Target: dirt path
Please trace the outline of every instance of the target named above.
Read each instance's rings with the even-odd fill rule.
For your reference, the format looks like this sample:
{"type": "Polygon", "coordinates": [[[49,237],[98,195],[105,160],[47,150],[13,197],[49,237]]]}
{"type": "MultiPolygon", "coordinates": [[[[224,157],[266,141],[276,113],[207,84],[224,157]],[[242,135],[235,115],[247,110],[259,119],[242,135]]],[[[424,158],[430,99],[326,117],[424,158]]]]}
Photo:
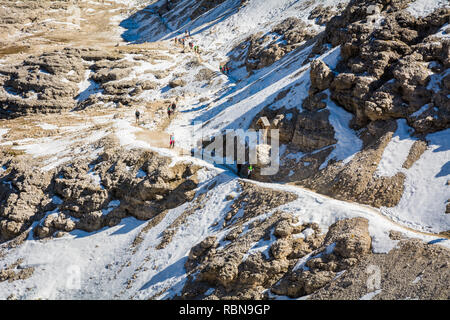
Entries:
{"type": "Polygon", "coordinates": [[[154,131],[143,128],[140,128],[144,130],[139,132],[135,133],[136,139],[149,143],[153,147],[169,149],[173,151],[180,156],[190,156],[190,152],[180,147],[175,144],[175,148],[170,148],[169,145],[170,138],[170,134],[160,131],[154,131]]]}

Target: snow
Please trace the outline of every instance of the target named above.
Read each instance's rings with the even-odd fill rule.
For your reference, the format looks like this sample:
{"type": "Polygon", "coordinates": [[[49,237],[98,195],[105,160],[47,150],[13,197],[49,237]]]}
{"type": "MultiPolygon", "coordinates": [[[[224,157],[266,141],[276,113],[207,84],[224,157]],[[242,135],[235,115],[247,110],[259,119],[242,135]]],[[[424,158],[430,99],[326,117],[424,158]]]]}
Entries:
{"type": "Polygon", "coordinates": [[[379,290],[376,290],[372,292],[370,292],[360,298],[359,300],[371,300],[377,295],[382,292],[382,289],[377,289],[379,290]]]}
{"type": "Polygon", "coordinates": [[[449,198],[450,192],[450,186],[446,184],[450,177],[450,139],[448,138],[450,134],[450,129],[448,129],[427,135],[428,148],[409,170],[400,170],[406,175],[405,188],[402,197],[398,205],[392,208],[382,208],[383,213],[396,221],[413,228],[430,232],[440,232],[450,229],[450,216],[445,213],[446,202],[449,198]]]}
{"type": "Polygon", "coordinates": [[[348,163],[353,158],[355,154],[361,150],[362,146],[362,142],[357,135],[356,131],[349,128],[349,124],[353,116],[353,115],[342,108],[337,106],[329,97],[327,100],[327,108],[330,112],[329,120],[333,127],[335,132],[335,138],[337,141],[332,151],[318,169],[324,169],[332,158],[339,162],[340,160],[344,164],[348,163]]]}
{"type": "Polygon", "coordinates": [[[446,24],[442,26],[434,36],[444,39],[450,39],[450,34],[447,32],[446,31],[449,26],[449,23],[446,23],[446,24]]]}
{"type": "MultiPolygon", "coordinates": [[[[135,134],[145,129],[133,126],[133,116],[117,119],[106,116],[94,118],[91,123],[109,125],[121,145],[127,149],[137,148],[154,150],[172,158],[172,166],[179,161],[188,161],[205,167],[196,174],[199,181],[197,193],[208,192],[202,204],[175,233],[171,242],[164,248],[156,250],[164,231],[189,207],[190,202],[169,210],[161,222],[142,235],[144,241],[135,249],[130,246],[147,222],[128,217],[122,220],[118,225],[90,233],[78,230],[72,232],[66,237],[41,241],[30,238],[21,246],[10,249],[4,258],[6,264],[23,257],[27,266],[35,266],[36,270],[31,278],[14,283],[14,290],[20,298],[77,299],[165,299],[173,297],[180,292],[186,280],[184,267],[190,248],[211,234],[222,240],[227,231],[219,230],[233,201],[226,201],[227,194],[238,198],[241,191],[236,176],[223,167],[215,167],[201,160],[178,156],[171,150],[155,147],[152,142],[137,139],[135,134]],[[126,289],[126,283],[131,279],[131,287],[126,289]],[[214,181],[217,186],[207,190],[214,181]]],[[[173,12],[167,12],[158,23],[142,14],[132,21],[137,29],[127,34],[137,41],[171,39],[187,28],[191,31],[195,42],[205,51],[202,55],[203,65],[189,69],[185,88],[149,90],[138,97],[146,101],[169,99],[181,94],[185,97],[177,115],[165,131],[175,133],[179,145],[191,148],[193,135],[212,136],[226,129],[248,129],[254,116],[266,107],[303,111],[301,105],[309,90],[309,64],[300,65],[311,52],[312,45],[304,45],[268,67],[256,71],[248,77],[244,69],[234,69],[228,77],[218,73],[219,62],[230,60],[227,53],[248,36],[257,32],[269,33],[273,25],[293,15],[311,24],[307,17],[316,4],[292,0],[251,1],[237,12],[238,0],[228,1],[204,15],[183,25],[173,25],[170,15],[190,14],[197,4],[193,0],[179,1],[173,12]],[[196,72],[205,67],[217,72],[208,84],[195,80],[196,72]],[[283,99],[275,101],[278,94],[285,89],[291,89],[283,99]],[[198,102],[203,97],[209,98],[206,102],[198,102]],[[161,24],[165,26],[163,31],[157,29],[161,24]]],[[[450,240],[416,232],[421,231],[439,232],[450,229],[450,215],[445,215],[445,205],[450,193],[446,182],[449,178],[450,140],[450,129],[428,135],[428,149],[410,169],[401,168],[415,139],[411,137],[405,120],[397,120],[398,128],[384,151],[376,175],[391,176],[399,172],[405,174],[405,192],[397,207],[376,209],[370,207],[329,198],[295,186],[255,182],[259,186],[295,193],[297,199],[251,220],[268,218],[276,209],[293,213],[301,224],[315,222],[325,234],[330,225],[341,219],[359,217],[368,218],[374,253],[388,252],[399,243],[389,238],[389,230],[401,231],[406,237],[414,237],[450,248],[450,240]]],[[[61,129],[67,135],[48,138],[21,140],[15,149],[23,150],[35,157],[46,157],[43,170],[50,170],[72,159],[81,149],[95,157],[102,150],[91,145],[111,133],[108,129],[86,132],[92,125],[62,127],[40,122],[39,127],[45,130],[61,129]]],[[[346,164],[361,150],[362,142],[357,132],[348,127],[353,116],[328,98],[326,109],[337,140],[321,169],[333,159],[346,164]]],[[[194,56],[189,54],[166,53],[170,59],[152,62],[142,61],[141,65],[134,67],[128,78],[148,79],[162,85],[167,79],[157,79],[147,71],[170,70],[169,77],[186,70],[186,65],[194,56]]],[[[87,70],[84,81],[79,84],[79,102],[93,94],[103,94],[98,85],[90,80],[91,72],[87,70]]],[[[425,14],[433,6],[445,4],[442,0],[417,0],[407,9],[417,14],[425,14]]],[[[275,238],[272,234],[270,239],[255,242],[245,256],[259,252],[267,255],[275,238]]],[[[340,47],[332,48],[319,58],[334,70],[340,58],[340,47]]],[[[4,299],[11,293],[12,285],[6,282],[0,282],[0,299],[4,299]]],[[[120,206],[120,200],[112,200],[101,213],[107,215],[120,206]]],[[[438,84],[449,70],[442,75],[432,75],[429,88],[439,90],[438,84]]],[[[91,167],[89,174],[94,184],[102,188],[100,175],[91,167]]],[[[307,229],[294,237],[305,238],[314,233],[314,229],[307,229]]],[[[299,161],[306,153],[290,153],[286,157],[299,161]]],[[[296,268],[303,268],[312,254],[297,261],[296,268]]],[[[365,295],[360,299],[371,299],[382,291],[378,290],[365,295]]],[[[148,175],[141,167],[136,173],[136,178],[144,178],[148,175]]],[[[322,5],[337,5],[335,0],[323,0],[322,5]]],[[[63,201],[55,196],[51,201],[59,206],[63,201]]],[[[427,109],[424,105],[413,116],[418,116],[427,109]]],[[[0,140],[9,130],[0,129],[0,140]]],[[[288,111],[285,116],[292,120],[293,113],[288,111]]],[[[331,253],[334,248],[331,244],[325,252],[331,253]]],[[[324,27],[312,26],[320,32],[324,27]]],[[[120,1],[132,7],[132,2],[120,1]]],[[[58,209],[46,214],[58,214],[58,209]]],[[[126,60],[132,59],[132,55],[125,55],[126,60]]],[[[280,153],[284,153],[286,146],[282,146],[280,153]]],[[[234,219],[244,214],[241,210],[234,219]]],[[[244,232],[249,231],[249,221],[244,232]]],[[[206,294],[214,293],[212,287],[206,294]]]]}
{"type": "Polygon", "coordinates": [[[57,205],[61,205],[63,202],[63,200],[57,196],[53,196],[52,198],[52,202],[57,205]]]}
{"type": "Polygon", "coordinates": [[[116,208],[120,206],[120,200],[111,200],[107,206],[107,209],[102,209],[102,213],[103,215],[107,215],[116,208]]]}
{"type": "Polygon", "coordinates": [[[44,123],[39,123],[38,126],[45,130],[54,130],[59,128],[55,125],[44,123]]]}
{"type": "Polygon", "coordinates": [[[386,147],[384,151],[381,159],[377,168],[376,173],[380,176],[386,176],[390,177],[401,171],[403,163],[407,159],[410,149],[414,143],[418,139],[411,137],[410,132],[414,131],[407,124],[405,119],[398,119],[397,122],[397,129],[394,134],[389,143],[386,147]]]}
{"type": "Polygon", "coordinates": [[[0,141],[2,141],[2,137],[8,133],[9,129],[6,129],[0,128],[0,141]]]}
{"type": "Polygon", "coordinates": [[[410,3],[406,10],[411,13],[414,17],[423,17],[428,15],[433,12],[436,8],[445,7],[450,7],[448,0],[417,0],[410,3]]]}
{"type": "Polygon", "coordinates": [[[417,117],[419,116],[424,112],[430,107],[429,104],[426,104],[423,106],[418,110],[412,114],[411,113],[411,117],[417,117]]]}

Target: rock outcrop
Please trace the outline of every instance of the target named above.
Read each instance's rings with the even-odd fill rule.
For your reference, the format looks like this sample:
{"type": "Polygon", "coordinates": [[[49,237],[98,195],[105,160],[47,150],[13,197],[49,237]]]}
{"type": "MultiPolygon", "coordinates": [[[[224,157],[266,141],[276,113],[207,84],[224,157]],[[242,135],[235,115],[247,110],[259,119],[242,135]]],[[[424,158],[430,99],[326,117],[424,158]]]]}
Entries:
{"type": "Polygon", "coordinates": [[[90,232],[118,224],[123,217],[132,216],[146,221],[167,209],[174,208],[193,198],[197,184],[195,174],[199,167],[181,163],[170,167],[171,160],[153,153],[141,151],[127,152],[115,146],[104,151],[95,162],[91,163],[87,160],[79,160],[58,170],[54,169],[48,172],[33,170],[28,157],[3,157],[0,164],[8,169],[0,175],[0,201],[2,205],[0,211],[0,240],[8,240],[23,232],[35,221],[40,221],[34,230],[34,236],[41,238],[53,236],[60,232],[68,232],[78,229],[90,232]]]}
{"type": "Polygon", "coordinates": [[[253,70],[257,70],[271,65],[275,62],[279,60],[288,53],[296,49],[306,41],[311,39],[315,36],[315,32],[310,28],[301,20],[295,17],[291,17],[286,19],[272,28],[271,33],[264,34],[260,33],[251,36],[235,48],[231,53],[232,59],[244,64],[249,74],[253,70]]]}
{"type": "Polygon", "coordinates": [[[262,293],[268,288],[275,294],[297,297],[315,292],[333,280],[339,271],[346,270],[354,266],[371,254],[371,239],[368,232],[368,223],[366,219],[358,218],[341,220],[331,226],[326,236],[321,235],[319,227],[315,224],[309,224],[299,225],[294,217],[288,213],[276,212],[267,219],[256,220],[248,226],[245,234],[235,237],[225,237],[229,242],[221,247],[215,237],[208,237],[191,249],[186,266],[187,271],[194,276],[190,276],[179,298],[234,299],[260,299],[267,297],[262,293]],[[273,235],[278,238],[271,243],[268,252],[263,253],[259,251],[249,252],[252,244],[270,239],[273,235]],[[296,266],[300,258],[306,258],[306,268],[296,266]],[[205,297],[206,291],[212,287],[215,292],[205,297]]]}
{"type": "Polygon", "coordinates": [[[328,23],[322,40],[317,43],[316,47],[328,44],[335,46],[340,45],[342,59],[338,67],[340,73],[331,84],[331,98],[355,115],[355,126],[360,127],[365,126],[369,121],[407,118],[410,125],[420,134],[437,131],[448,127],[450,102],[448,98],[448,89],[445,84],[446,71],[449,67],[450,44],[448,39],[438,38],[434,35],[450,18],[450,9],[443,7],[423,18],[415,18],[406,11],[401,9],[406,7],[410,1],[391,2],[379,0],[374,3],[381,8],[378,13],[369,12],[364,1],[351,1],[341,15],[332,18],[328,23]],[[426,104],[430,106],[429,111],[416,116],[412,115],[426,104]]]}

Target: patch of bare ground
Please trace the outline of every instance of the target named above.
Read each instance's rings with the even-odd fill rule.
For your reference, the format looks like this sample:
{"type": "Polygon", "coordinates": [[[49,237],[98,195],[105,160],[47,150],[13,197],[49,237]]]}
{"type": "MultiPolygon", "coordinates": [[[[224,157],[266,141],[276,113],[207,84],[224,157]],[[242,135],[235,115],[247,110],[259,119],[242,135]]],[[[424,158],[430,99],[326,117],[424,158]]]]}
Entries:
{"type": "Polygon", "coordinates": [[[403,168],[408,169],[418,160],[425,151],[427,149],[427,145],[426,141],[421,140],[417,140],[412,145],[406,160],[404,162],[402,166],[403,168]]]}
{"type": "Polygon", "coordinates": [[[12,264],[7,266],[2,269],[0,269],[0,282],[6,281],[11,282],[13,282],[19,280],[23,280],[28,278],[31,277],[34,271],[34,267],[24,267],[22,266],[23,262],[23,259],[18,259],[17,261],[12,264]]]}
{"type": "Polygon", "coordinates": [[[398,246],[386,254],[371,254],[359,264],[308,297],[310,299],[359,299],[363,297],[374,300],[416,300],[441,299],[446,300],[450,298],[450,290],[448,286],[450,279],[450,254],[448,250],[438,245],[427,244],[417,240],[401,240],[398,246]],[[374,276],[379,276],[379,281],[373,282],[374,276]]]}

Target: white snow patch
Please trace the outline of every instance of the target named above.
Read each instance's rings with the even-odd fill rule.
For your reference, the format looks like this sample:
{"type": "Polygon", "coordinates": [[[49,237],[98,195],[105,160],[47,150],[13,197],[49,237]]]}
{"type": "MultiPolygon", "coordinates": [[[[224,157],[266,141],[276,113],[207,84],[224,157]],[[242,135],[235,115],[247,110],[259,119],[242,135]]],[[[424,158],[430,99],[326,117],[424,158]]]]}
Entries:
{"type": "Polygon", "coordinates": [[[386,176],[390,177],[393,176],[401,170],[404,162],[407,158],[411,147],[417,139],[410,136],[410,132],[412,132],[412,128],[409,127],[406,122],[406,119],[398,119],[397,122],[397,129],[392,137],[390,141],[384,150],[382,157],[378,165],[376,172],[379,176],[386,176]]]}
{"type": "Polygon", "coordinates": [[[44,123],[40,123],[42,124],[38,124],[38,126],[45,130],[54,130],[59,128],[55,125],[44,123]]]}
{"type": "MultiPolygon", "coordinates": [[[[353,115],[342,108],[337,106],[329,97],[327,100],[327,108],[330,112],[329,120],[335,131],[335,138],[337,142],[334,146],[334,148],[325,161],[321,165],[318,169],[322,169],[326,167],[331,159],[335,159],[337,161],[341,161],[345,164],[352,160],[356,153],[360,151],[362,147],[362,142],[355,131],[349,128],[349,124],[353,116],[353,115]]],[[[331,94],[327,92],[329,96],[331,94]]]]}
{"type": "Polygon", "coordinates": [[[412,16],[417,17],[424,17],[428,15],[434,11],[436,9],[442,7],[450,7],[449,4],[448,0],[417,0],[410,3],[406,10],[411,13],[412,16]]]}
{"type": "Polygon", "coordinates": [[[371,300],[377,295],[382,292],[382,289],[377,289],[379,290],[376,290],[372,292],[370,292],[360,298],[359,300],[371,300]]]}

